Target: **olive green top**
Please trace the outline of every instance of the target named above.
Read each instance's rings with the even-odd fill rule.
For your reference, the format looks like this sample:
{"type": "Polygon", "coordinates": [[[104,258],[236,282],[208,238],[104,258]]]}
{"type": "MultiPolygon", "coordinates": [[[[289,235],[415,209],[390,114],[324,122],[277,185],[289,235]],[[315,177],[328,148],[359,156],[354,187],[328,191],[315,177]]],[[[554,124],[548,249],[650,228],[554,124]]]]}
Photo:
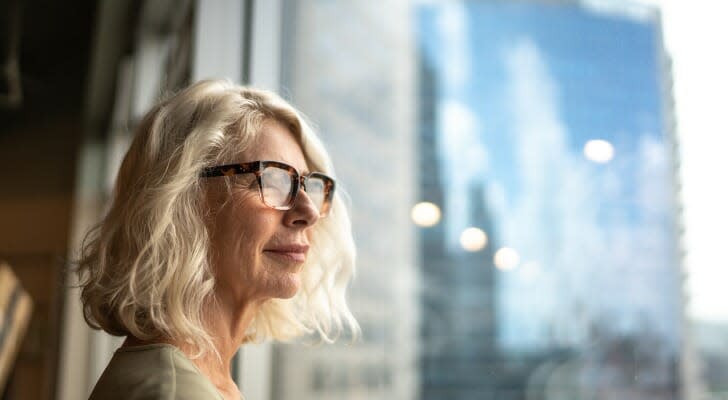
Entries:
{"type": "Polygon", "coordinates": [[[122,347],[117,350],[94,388],[89,400],[225,400],[208,378],[177,348],[168,344],[150,344],[140,346],[122,347]]]}

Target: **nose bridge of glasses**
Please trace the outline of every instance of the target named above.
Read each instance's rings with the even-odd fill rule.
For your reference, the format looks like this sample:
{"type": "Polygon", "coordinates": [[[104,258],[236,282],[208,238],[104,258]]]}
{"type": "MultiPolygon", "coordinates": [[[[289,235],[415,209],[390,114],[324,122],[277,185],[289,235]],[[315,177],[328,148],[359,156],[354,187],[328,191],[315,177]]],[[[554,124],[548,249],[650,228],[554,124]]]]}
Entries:
{"type": "Polygon", "coordinates": [[[309,176],[305,175],[301,175],[298,177],[300,188],[303,189],[305,191],[307,191],[307,186],[306,186],[309,176]]]}

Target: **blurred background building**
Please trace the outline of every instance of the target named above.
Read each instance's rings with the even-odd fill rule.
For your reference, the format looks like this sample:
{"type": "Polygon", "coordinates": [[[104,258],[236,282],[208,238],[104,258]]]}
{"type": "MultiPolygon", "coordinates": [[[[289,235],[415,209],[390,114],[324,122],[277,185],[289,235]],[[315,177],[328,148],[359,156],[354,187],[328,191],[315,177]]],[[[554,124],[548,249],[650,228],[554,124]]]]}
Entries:
{"type": "Polygon", "coordinates": [[[437,186],[425,180],[422,195],[442,198],[437,205],[444,210],[441,226],[423,229],[424,244],[431,235],[440,246],[422,246],[425,275],[423,321],[438,327],[449,346],[437,346],[437,335],[424,342],[422,355],[437,351],[435,358],[423,363],[423,394],[428,398],[651,398],[681,399],[680,358],[683,308],[682,275],[678,254],[677,209],[675,199],[671,97],[659,16],[653,9],[598,12],[575,3],[465,2],[420,6],[418,18],[425,62],[433,64],[437,99],[423,115],[440,142],[430,154],[430,175],[444,177],[437,186]],[[468,244],[478,228],[490,241],[477,248],[468,244]],[[459,299],[467,299],[481,310],[473,310],[459,299]],[[438,320],[444,309],[448,319],[438,320]]]}
{"type": "MultiPolygon", "coordinates": [[[[7,261],[35,302],[33,318],[1,399],[84,399],[121,340],[85,327],[70,267],[83,233],[103,214],[106,198],[136,122],[160,95],[209,76],[276,90],[304,112],[326,143],[351,206],[359,268],[349,300],[364,332],[361,342],[314,346],[304,343],[246,346],[235,360],[234,373],[248,399],[638,399],[723,399],[728,390],[728,306],[723,298],[709,302],[694,279],[685,263],[681,170],[682,141],[677,139],[672,60],[666,51],[661,9],[638,1],[328,0],[91,0],[69,5],[41,0],[9,0],[1,5],[3,71],[0,98],[0,261],[7,261]],[[719,311],[694,313],[696,299],[719,311]]],[[[0,354],[7,322],[0,317],[0,354]]]]}

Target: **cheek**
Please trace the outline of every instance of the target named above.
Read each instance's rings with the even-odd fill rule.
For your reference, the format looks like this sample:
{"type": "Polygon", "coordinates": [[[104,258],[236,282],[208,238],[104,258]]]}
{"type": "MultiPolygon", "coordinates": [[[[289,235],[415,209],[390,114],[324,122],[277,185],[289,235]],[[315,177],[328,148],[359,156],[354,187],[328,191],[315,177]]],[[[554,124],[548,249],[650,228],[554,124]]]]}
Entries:
{"type": "MultiPolygon", "coordinates": [[[[264,254],[263,249],[270,244],[282,227],[283,221],[281,212],[267,207],[261,203],[258,197],[244,192],[234,196],[235,203],[216,219],[216,233],[213,239],[217,250],[218,259],[215,263],[216,276],[222,291],[231,293],[234,298],[287,298],[296,294],[300,285],[299,271],[283,268],[264,254]]],[[[306,235],[310,239],[311,232],[307,229],[306,235]]]]}
{"type": "Polygon", "coordinates": [[[229,207],[229,211],[222,216],[225,220],[220,222],[226,226],[226,236],[236,240],[244,245],[243,247],[247,247],[265,240],[274,224],[272,210],[262,204],[258,196],[257,191],[249,190],[234,193],[231,200],[234,203],[229,207]]]}
{"type": "Polygon", "coordinates": [[[257,215],[239,215],[237,220],[229,227],[225,242],[220,243],[225,253],[236,253],[242,259],[238,260],[244,265],[248,261],[252,261],[263,249],[274,232],[271,228],[274,223],[263,216],[259,214],[257,215]]]}
{"type": "Polygon", "coordinates": [[[223,244],[229,247],[225,251],[236,253],[237,260],[239,265],[255,269],[262,256],[262,251],[275,234],[279,222],[276,218],[275,211],[268,208],[263,209],[250,207],[243,212],[237,213],[233,216],[234,220],[230,227],[228,235],[228,242],[223,244]]]}
{"type": "Polygon", "coordinates": [[[260,252],[270,236],[269,230],[273,223],[270,216],[257,204],[255,197],[249,194],[245,195],[234,194],[233,203],[228,203],[217,215],[211,231],[211,238],[214,255],[214,262],[222,275],[238,274],[258,258],[260,252]]]}

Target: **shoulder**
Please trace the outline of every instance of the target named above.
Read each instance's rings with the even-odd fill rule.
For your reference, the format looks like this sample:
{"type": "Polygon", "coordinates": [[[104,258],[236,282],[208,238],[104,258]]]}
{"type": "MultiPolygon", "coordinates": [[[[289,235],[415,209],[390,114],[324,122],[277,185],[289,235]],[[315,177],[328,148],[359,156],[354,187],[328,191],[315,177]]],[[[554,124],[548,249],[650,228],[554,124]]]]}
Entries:
{"type": "Polygon", "coordinates": [[[89,400],[113,400],[117,399],[132,400],[171,400],[204,399],[218,400],[222,398],[212,384],[194,365],[184,354],[173,346],[164,344],[145,345],[121,348],[115,353],[96,385],[89,400]]]}

